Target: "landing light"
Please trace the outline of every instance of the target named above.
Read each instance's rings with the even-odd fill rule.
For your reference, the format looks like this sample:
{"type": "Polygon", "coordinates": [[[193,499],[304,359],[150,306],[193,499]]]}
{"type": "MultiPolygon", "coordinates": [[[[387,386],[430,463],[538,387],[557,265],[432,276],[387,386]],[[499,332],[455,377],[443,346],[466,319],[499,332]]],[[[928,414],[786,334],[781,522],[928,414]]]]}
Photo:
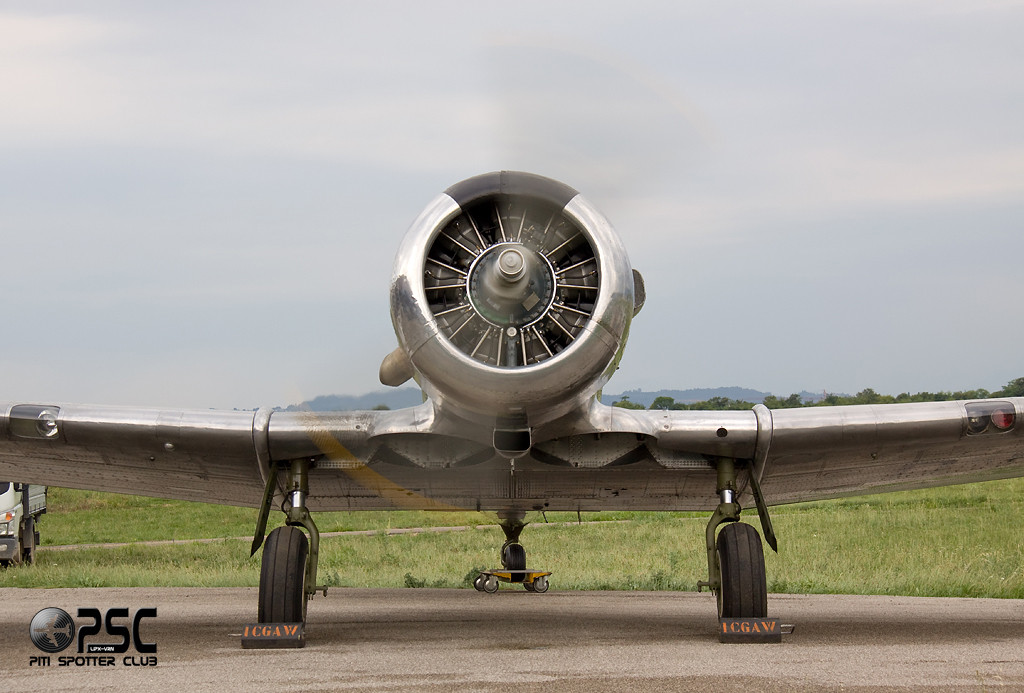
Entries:
{"type": "Polygon", "coordinates": [[[60,411],[58,407],[41,405],[17,405],[11,408],[9,416],[10,433],[19,438],[55,439],[59,434],[58,420],[60,411]]]}
{"type": "Polygon", "coordinates": [[[49,438],[56,436],[58,432],[57,425],[57,418],[55,412],[47,409],[40,412],[36,423],[37,430],[42,437],[49,438]]]}

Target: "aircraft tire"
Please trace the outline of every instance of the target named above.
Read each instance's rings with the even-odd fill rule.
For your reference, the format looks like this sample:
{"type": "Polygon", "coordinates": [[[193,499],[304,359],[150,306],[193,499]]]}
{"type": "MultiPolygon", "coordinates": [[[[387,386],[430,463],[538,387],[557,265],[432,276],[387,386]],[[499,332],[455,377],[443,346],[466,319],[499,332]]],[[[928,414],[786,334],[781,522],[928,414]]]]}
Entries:
{"type": "Polygon", "coordinates": [[[758,618],[767,616],[766,572],[761,537],[750,524],[735,522],[727,525],[718,533],[717,550],[721,573],[721,587],[718,592],[718,610],[720,618],[758,618]]]}
{"type": "Polygon", "coordinates": [[[260,576],[258,618],[259,623],[287,623],[304,622],[306,609],[305,580],[305,571],[308,552],[308,541],[304,533],[295,527],[286,526],[274,529],[267,537],[263,551],[260,576]]]}
{"type": "Polygon", "coordinates": [[[503,548],[502,557],[502,563],[503,567],[509,570],[525,570],[526,566],[526,552],[524,547],[520,544],[509,544],[503,548]]]}

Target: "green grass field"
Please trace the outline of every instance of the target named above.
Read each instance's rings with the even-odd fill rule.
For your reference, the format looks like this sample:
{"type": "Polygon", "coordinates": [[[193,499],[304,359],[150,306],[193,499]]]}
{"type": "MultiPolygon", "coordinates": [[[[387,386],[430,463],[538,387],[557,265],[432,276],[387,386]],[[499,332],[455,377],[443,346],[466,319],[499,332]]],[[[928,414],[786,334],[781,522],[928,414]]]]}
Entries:
{"type": "MultiPolygon", "coordinates": [[[[767,553],[769,591],[796,593],[841,593],[1024,598],[1024,479],[772,508],[781,553],[767,553]]],[[[49,509],[40,524],[44,545],[223,537],[214,543],[39,551],[35,565],[13,567],[0,574],[5,586],[30,587],[87,586],[249,586],[258,584],[259,557],[249,559],[249,541],[231,538],[249,535],[255,522],[255,510],[52,488],[49,509]]],[[[531,566],[553,571],[552,589],[643,589],[694,590],[697,580],[706,579],[706,556],[703,544],[706,516],[687,513],[588,513],[583,520],[626,519],[630,522],[528,528],[523,535],[531,566]]],[[[437,534],[326,537],[321,543],[320,583],[335,586],[395,587],[410,586],[468,587],[475,568],[494,567],[504,535],[496,528],[437,534]]],[[[487,524],[496,521],[487,513],[394,512],[318,513],[320,531],[487,524]]],[[[551,513],[549,521],[575,520],[575,513],[551,513]]],[[[744,514],[759,529],[755,511],[744,514]]],[[[539,514],[529,520],[544,523],[539,514]]]]}

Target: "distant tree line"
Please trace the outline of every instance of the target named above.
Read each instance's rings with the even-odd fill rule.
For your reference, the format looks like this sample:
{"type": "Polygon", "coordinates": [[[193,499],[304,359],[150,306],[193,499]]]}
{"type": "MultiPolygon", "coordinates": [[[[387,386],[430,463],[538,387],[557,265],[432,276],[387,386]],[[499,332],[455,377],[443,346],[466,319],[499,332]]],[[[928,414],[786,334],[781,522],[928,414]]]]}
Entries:
{"type": "MultiPolygon", "coordinates": [[[[1024,376],[1010,381],[1003,389],[992,392],[982,389],[951,392],[945,391],[936,392],[904,393],[897,395],[880,395],[870,387],[852,396],[827,394],[819,401],[804,401],[798,393],[782,398],[771,395],[765,397],[764,403],[769,409],[865,404],[882,404],[992,398],[1024,396],[1024,376]]],[[[755,403],[724,397],[714,397],[708,400],[691,403],[676,402],[672,397],[660,396],[655,398],[649,408],[653,410],[745,410],[753,407],[755,403]]],[[[643,405],[629,401],[629,397],[624,395],[619,401],[613,403],[613,406],[629,409],[646,409],[643,405]]]]}

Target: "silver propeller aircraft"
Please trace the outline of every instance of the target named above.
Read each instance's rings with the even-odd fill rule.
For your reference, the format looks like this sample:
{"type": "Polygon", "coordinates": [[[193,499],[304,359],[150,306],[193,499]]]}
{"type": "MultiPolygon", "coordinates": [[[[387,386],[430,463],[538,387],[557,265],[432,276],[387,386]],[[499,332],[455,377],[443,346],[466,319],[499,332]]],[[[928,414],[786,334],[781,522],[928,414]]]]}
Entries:
{"type": "Polygon", "coordinates": [[[497,511],[506,536],[501,562],[509,570],[525,570],[526,553],[519,541],[525,512],[548,510],[705,510],[712,513],[706,532],[708,579],[722,617],[764,617],[767,609],[765,565],[760,534],[740,519],[741,507],[755,506],[766,541],[775,549],[768,506],[817,499],[1024,476],[1024,398],[770,410],[760,403],[750,411],[636,411],[602,405],[597,395],[618,366],[631,322],[644,304],[643,283],[607,219],[586,199],[563,183],[527,173],[499,172],[463,180],[436,197],[413,223],[398,251],[390,287],[391,314],[399,345],[381,364],[380,380],[394,387],[414,378],[425,394],[424,404],[404,410],[309,414],[270,411],[178,411],[40,403],[0,404],[0,479],[260,508],[252,552],[263,544],[269,509],[279,502],[288,522],[270,533],[263,548],[259,595],[260,622],[303,622],[308,598],[316,591],[319,534],[310,511],[457,508],[497,511]]]}

